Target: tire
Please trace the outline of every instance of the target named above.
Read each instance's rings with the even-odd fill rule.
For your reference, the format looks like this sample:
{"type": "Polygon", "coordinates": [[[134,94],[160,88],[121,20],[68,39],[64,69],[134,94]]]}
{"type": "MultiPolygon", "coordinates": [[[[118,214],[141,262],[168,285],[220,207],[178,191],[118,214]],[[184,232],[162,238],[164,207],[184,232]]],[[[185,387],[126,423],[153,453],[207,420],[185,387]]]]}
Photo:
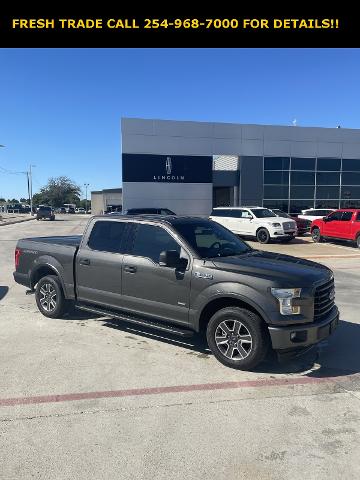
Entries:
{"type": "Polygon", "coordinates": [[[49,275],[40,279],[40,280],[37,284],[35,294],[36,301],[39,311],[45,316],[49,318],[61,318],[68,308],[68,303],[65,298],[62,287],[58,278],[56,275],[49,275]]]}
{"type": "Polygon", "coordinates": [[[256,235],[257,241],[260,243],[265,244],[269,243],[270,239],[270,235],[267,229],[265,228],[261,228],[257,231],[256,235]]]}
{"type": "Polygon", "coordinates": [[[358,248],[360,248],[360,235],[358,235],[356,239],[356,243],[358,248]]]}
{"type": "Polygon", "coordinates": [[[316,243],[320,243],[324,240],[323,239],[320,233],[320,229],[317,227],[315,227],[311,232],[312,238],[315,244],[316,243]]]}
{"type": "Polygon", "coordinates": [[[268,333],[264,324],[260,317],[256,314],[246,309],[237,307],[227,307],[220,310],[213,315],[209,321],[207,328],[206,334],[208,345],[210,349],[219,362],[228,367],[240,370],[250,370],[254,368],[265,358],[270,344],[268,333]]]}

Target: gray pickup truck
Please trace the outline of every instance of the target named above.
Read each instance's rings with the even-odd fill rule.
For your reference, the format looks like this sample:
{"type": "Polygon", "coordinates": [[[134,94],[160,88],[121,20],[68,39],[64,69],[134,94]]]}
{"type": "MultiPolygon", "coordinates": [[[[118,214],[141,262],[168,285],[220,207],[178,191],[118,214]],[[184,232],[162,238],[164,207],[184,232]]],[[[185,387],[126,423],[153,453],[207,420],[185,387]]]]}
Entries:
{"type": "Polygon", "coordinates": [[[34,291],[39,310],[43,315],[53,318],[61,317],[72,304],[83,310],[184,336],[199,332],[206,334],[208,345],[216,358],[226,366],[239,369],[252,369],[264,359],[269,347],[285,355],[304,351],[330,335],[338,325],[339,313],[334,301],[335,295],[333,273],[327,267],[304,259],[253,249],[224,227],[210,220],[192,217],[164,216],[95,216],[90,219],[83,235],[75,236],[32,238],[19,240],[16,247],[14,280],[34,291]]]}

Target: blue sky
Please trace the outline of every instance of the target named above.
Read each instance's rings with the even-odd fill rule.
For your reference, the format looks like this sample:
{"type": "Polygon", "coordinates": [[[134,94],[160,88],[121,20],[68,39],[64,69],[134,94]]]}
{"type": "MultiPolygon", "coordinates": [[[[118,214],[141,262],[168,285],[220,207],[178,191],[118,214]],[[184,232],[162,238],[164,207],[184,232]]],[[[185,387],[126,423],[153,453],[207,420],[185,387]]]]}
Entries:
{"type": "MultiPolygon", "coordinates": [[[[92,190],[121,186],[120,117],[133,117],[287,125],[296,117],[298,126],[311,126],[360,128],[360,50],[356,49],[1,49],[0,54],[0,144],[7,146],[0,149],[0,166],[15,171],[26,171],[30,163],[34,164],[34,193],[45,184],[50,176],[68,175],[79,184],[89,183],[92,190]]],[[[15,198],[26,195],[26,176],[5,174],[0,168],[0,197],[15,198]]]]}

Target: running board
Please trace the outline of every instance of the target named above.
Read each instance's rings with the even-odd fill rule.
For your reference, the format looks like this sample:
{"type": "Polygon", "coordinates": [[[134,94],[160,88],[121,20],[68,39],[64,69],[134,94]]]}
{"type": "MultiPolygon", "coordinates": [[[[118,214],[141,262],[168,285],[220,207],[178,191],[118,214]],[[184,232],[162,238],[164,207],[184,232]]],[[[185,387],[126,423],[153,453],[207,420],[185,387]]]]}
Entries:
{"type": "Polygon", "coordinates": [[[99,308],[91,306],[79,304],[75,304],[75,307],[80,310],[89,312],[121,320],[138,325],[158,330],[180,336],[185,337],[189,337],[193,336],[194,332],[192,330],[180,328],[176,326],[170,325],[162,322],[158,322],[137,317],[127,314],[99,308]]]}

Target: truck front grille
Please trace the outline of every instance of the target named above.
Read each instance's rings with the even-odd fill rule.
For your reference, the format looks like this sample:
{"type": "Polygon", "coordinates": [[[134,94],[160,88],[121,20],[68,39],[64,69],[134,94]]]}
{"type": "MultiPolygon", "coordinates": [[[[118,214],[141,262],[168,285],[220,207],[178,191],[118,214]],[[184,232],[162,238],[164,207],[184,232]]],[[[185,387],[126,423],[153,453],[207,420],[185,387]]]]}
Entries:
{"type": "Polygon", "coordinates": [[[334,280],[333,278],[325,283],[317,287],[315,291],[314,306],[314,321],[320,320],[323,317],[332,309],[335,304],[335,294],[334,280]]]}
{"type": "Polygon", "coordinates": [[[293,222],[285,222],[283,225],[283,229],[286,230],[293,230],[295,229],[295,225],[297,225],[293,222]]]}

